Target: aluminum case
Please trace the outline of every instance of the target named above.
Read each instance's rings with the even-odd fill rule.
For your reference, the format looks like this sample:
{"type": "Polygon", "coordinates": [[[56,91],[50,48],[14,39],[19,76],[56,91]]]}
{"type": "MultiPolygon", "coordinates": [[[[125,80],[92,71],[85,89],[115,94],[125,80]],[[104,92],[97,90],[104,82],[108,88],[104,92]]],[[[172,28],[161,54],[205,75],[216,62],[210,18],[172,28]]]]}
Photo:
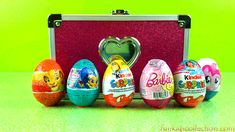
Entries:
{"type": "MultiPolygon", "coordinates": [[[[135,98],[140,98],[139,89],[139,78],[144,67],[150,59],[161,59],[165,60],[173,72],[176,70],[176,66],[183,60],[188,58],[189,40],[189,33],[191,26],[191,18],[187,15],[116,15],[91,15],[69,14],[51,14],[48,18],[48,24],[50,44],[50,51],[51,59],[55,60],[60,64],[66,75],[66,80],[71,67],[77,61],[84,58],[89,59],[96,65],[102,81],[103,74],[107,66],[102,61],[98,52],[99,41],[108,36],[116,36],[120,38],[127,36],[132,36],[138,39],[141,45],[141,54],[136,64],[132,68],[134,76],[136,88],[136,93],[135,98]]],[[[102,98],[102,94],[100,94],[100,98],[102,98]]]]}

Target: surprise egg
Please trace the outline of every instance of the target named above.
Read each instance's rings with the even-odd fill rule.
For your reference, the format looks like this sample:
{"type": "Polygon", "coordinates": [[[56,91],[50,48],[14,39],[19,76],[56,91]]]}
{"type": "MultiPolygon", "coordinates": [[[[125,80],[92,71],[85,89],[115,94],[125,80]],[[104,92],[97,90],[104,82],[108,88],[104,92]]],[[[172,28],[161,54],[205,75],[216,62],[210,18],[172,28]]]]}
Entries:
{"type": "Polygon", "coordinates": [[[81,107],[88,106],[93,104],[97,98],[99,94],[99,75],[97,70],[95,66],[90,60],[86,59],[82,59],[75,63],[71,69],[67,80],[67,93],[69,98],[71,102],[77,106],[81,107]]]}
{"type": "Polygon", "coordinates": [[[200,66],[196,61],[192,60],[183,60],[185,61],[181,62],[177,68],[177,69],[174,74],[175,89],[175,93],[174,95],[176,102],[177,102],[182,105],[188,107],[195,107],[201,102],[202,102],[205,96],[206,90],[206,83],[205,76],[200,66]]]}
{"type": "Polygon", "coordinates": [[[64,74],[60,66],[53,60],[48,59],[39,63],[34,72],[32,78],[32,89],[34,97],[41,103],[45,105],[46,106],[53,106],[59,103],[62,98],[63,98],[65,94],[64,83],[64,74]]]}
{"type": "Polygon", "coordinates": [[[102,88],[104,96],[104,98],[107,104],[113,106],[117,108],[119,108],[123,107],[127,105],[131,102],[135,92],[135,88],[133,75],[129,67],[126,62],[121,56],[116,56],[116,55],[111,57],[111,63],[109,63],[107,68],[104,74],[103,80],[103,84],[102,88]]]}
{"type": "Polygon", "coordinates": [[[147,63],[142,72],[140,79],[140,89],[141,95],[145,103],[150,106],[156,108],[165,108],[167,104],[169,104],[174,92],[174,85],[173,76],[171,71],[169,67],[165,61],[158,59],[152,59],[147,63]]]}
{"type": "Polygon", "coordinates": [[[202,68],[203,73],[204,71],[206,82],[206,93],[204,101],[205,100],[209,100],[215,96],[218,92],[220,88],[221,80],[221,76],[220,71],[217,64],[213,59],[207,58],[203,58],[198,61],[199,64],[202,68]]]}

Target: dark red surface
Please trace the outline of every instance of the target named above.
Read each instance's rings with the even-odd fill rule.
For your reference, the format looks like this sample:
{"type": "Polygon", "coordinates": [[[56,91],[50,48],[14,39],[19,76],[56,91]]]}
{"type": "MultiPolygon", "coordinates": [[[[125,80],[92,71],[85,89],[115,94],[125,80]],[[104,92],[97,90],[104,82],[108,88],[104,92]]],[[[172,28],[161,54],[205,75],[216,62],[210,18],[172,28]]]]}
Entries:
{"type": "Polygon", "coordinates": [[[90,60],[94,63],[97,68],[102,82],[102,78],[105,70],[107,66],[103,63],[99,55],[98,50],[98,46],[100,41],[104,38],[111,36],[115,36],[121,38],[125,36],[131,36],[137,38],[141,44],[141,54],[137,62],[131,69],[134,75],[135,82],[136,88],[136,92],[139,92],[139,81],[141,73],[144,67],[150,59],[161,59],[165,60],[172,70],[173,73],[177,66],[183,59],[184,37],[184,29],[178,27],[178,21],[123,21],[119,22],[115,21],[63,21],[61,27],[55,29],[55,40],[56,56],[56,60],[60,65],[64,71],[66,78],[70,70],[74,63],[79,60],[85,58],[90,60]]]}

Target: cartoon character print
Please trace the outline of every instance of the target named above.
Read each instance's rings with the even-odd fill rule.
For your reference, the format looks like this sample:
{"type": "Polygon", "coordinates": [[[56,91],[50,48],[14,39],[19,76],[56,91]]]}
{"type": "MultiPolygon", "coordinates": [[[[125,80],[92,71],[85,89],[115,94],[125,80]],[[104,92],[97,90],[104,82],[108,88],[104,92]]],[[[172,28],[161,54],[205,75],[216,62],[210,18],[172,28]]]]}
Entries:
{"type": "Polygon", "coordinates": [[[189,61],[185,61],[182,65],[181,63],[177,68],[177,71],[188,70],[189,71],[193,71],[197,69],[198,68],[200,68],[200,65],[196,63],[196,62],[192,60],[187,60],[189,61]]]}
{"type": "MultiPolygon", "coordinates": [[[[161,89],[164,91],[169,91],[171,96],[172,94],[173,96],[174,90],[174,83],[170,83],[173,81],[173,78],[171,71],[170,71],[166,73],[160,72],[163,78],[165,78],[167,75],[170,79],[170,82],[166,83],[163,85],[161,85],[161,89]],[[170,77],[171,75],[172,77],[170,77]]],[[[165,70],[166,69],[161,67],[163,67],[167,64],[162,62],[159,67],[159,71],[161,69],[163,69],[165,70]]]]}
{"type": "Polygon", "coordinates": [[[204,97],[203,95],[198,96],[200,97],[194,98],[193,96],[183,97],[182,98],[181,94],[175,94],[175,98],[176,98],[179,103],[180,101],[180,103],[185,105],[186,106],[194,107],[199,103],[203,101],[204,97]]]}
{"type": "Polygon", "coordinates": [[[111,67],[111,68],[113,72],[112,74],[116,76],[116,80],[117,79],[119,78],[120,71],[120,67],[117,62],[112,62],[111,67]]]}
{"type": "Polygon", "coordinates": [[[62,71],[58,70],[50,70],[49,72],[45,72],[44,76],[43,77],[44,82],[48,85],[47,86],[51,88],[51,91],[55,92],[56,91],[62,91],[63,89],[63,75],[62,71]]]}
{"type": "Polygon", "coordinates": [[[201,66],[195,61],[191,60],[186,60],[188,61],[185,61],[181,64],[178,66],[176,71],[178,71],[174,74],[185,72],[186,73],[190,73],[190,75],[201,74],[199,75],[204,75],[204,74],[202,70],[200,70],[201,66]]]}
{"type": "Polygon", "coordinates": [[[93,71],[89,68],[86,67],[84,68],[80,71],[81,80],[77,83],[81,86],[79,87],[90,88],[97,88],[98,86],[98,79],[94,72],[95,71],[93,71]]]}
{"type": "Polygon", "coordinates": [[[218,89],[220,85],[221,81],[220,82],[221,78],[220,71],[218,69],[216,64],[214,63],[211,64],[213,65],[207,65],[203,66],[203,68],[202,69],[205,75],[206,82],[206,86],[207,90],[211,90],[214,91],[218,89]]]}
{"type": "MultiPolygon", "coordinates": [[[[174,83],[167,83],[164,85],[162,85],[162,89],[165,91],[169,91],[170,95],[172,96],[174,93],[174,83]]],[[[173,82],[173,75],[171,78],[171,82],[173,82]]],[[[171,73],[168,73],[169,76],[171,73]]]]}
{"type": "Polygon", "coordinates": [[[93,75],[89,75],[88,77],[88,81],[87,84],[89,87],[90,88],[97,88],[98,87],[97,84],[98,78],[97,77],[93,75]]]}
{"type": "Polygon", "coordinates": [[[187,61],[186,64],[187,67],[191,69],[192,68],[194,68],[194,64],[190,61],[187,61]]]}
{"type": "Polygon", "coordinates": [[[129,103],[132,99],[134,95],[134,93],[132,93],[128,96],[124,95],[126,94],[122,95],[121,95],[117,97],[113,97],[113,94],[105,95],[104,97],[108,105],[110,105],[114,106],[118,108],[118,107],[122,107],[128,105],[129,103]]]}
{"type": "Polygon", "coordinates": [[[72,68],[69,76],[71,78],[69,79],[70,81],[68,82],[68,86],[71,88],[76,87],[78,83],[79,73],[78,75],[79,71],[78,72],[76,68],[72,68]]]}

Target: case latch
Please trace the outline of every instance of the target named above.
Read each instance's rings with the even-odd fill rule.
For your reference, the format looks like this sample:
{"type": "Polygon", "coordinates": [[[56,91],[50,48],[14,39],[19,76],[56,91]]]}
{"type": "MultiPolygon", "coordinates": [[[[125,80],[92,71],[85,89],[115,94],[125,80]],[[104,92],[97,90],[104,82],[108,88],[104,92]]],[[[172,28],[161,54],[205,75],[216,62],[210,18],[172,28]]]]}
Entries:
{"type": "Polygon", "coordinates": [[[126,10],[120,9],[116,9],[118,10],[113,10],[112,13],[112,15],[129,15],[128,11],[126,10]]]}

